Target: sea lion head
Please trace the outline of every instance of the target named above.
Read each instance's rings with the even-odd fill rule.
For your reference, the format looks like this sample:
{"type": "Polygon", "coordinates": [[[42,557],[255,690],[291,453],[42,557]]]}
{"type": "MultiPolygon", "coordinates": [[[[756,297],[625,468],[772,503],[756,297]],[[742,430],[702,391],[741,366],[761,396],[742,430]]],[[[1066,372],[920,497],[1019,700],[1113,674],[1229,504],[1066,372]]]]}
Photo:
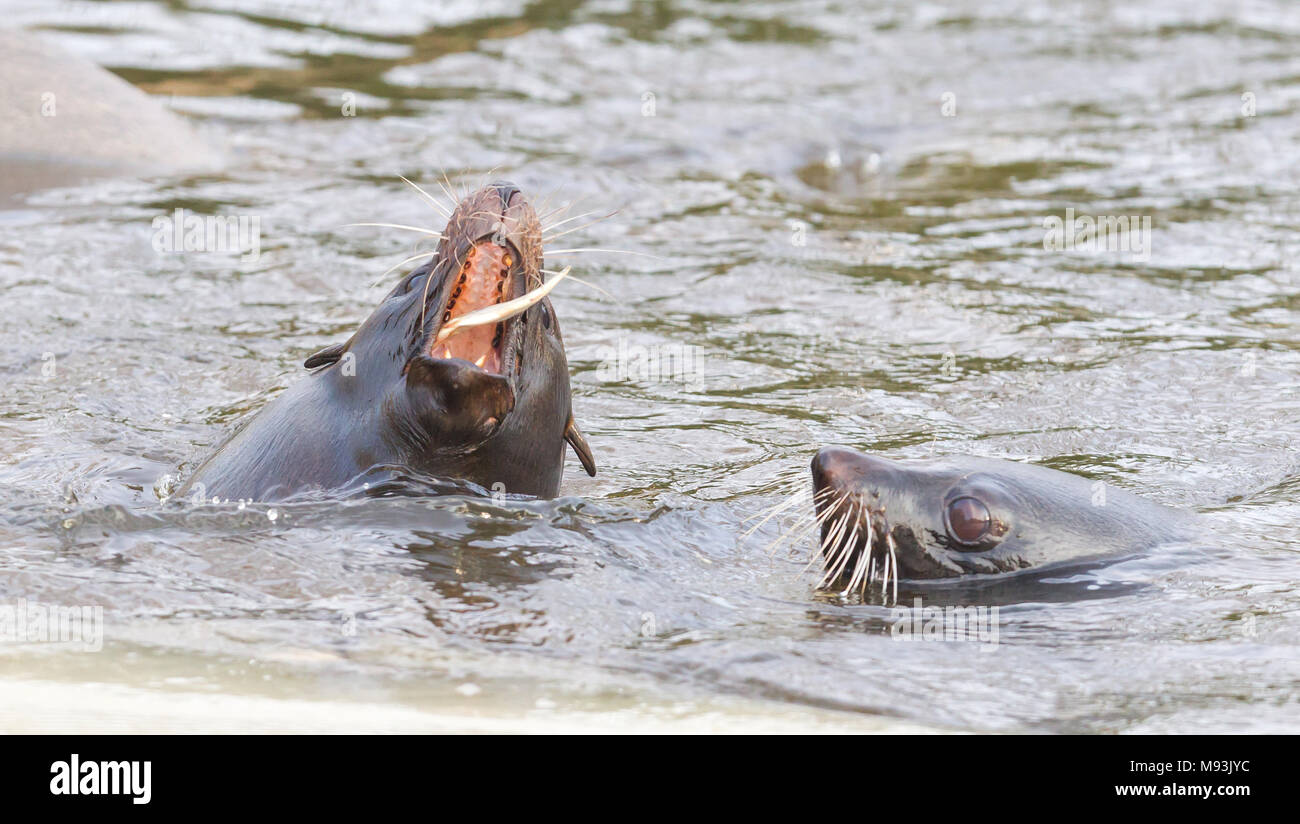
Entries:
{"type": "Polygon", "coordinates": [[[822,538],[823,583],[864,590],[870,581],[947,578],[975,574],[995,574],[1140,550],[1181,536],[1183,514],[1086,478],[1030,464],[969,456],[913,461],[890,460],[838,447],[820,449],[812,463],[814,500],[822,538]]]}
{"type": "Polygon", "coordinates": [[[543,298],[520,313],[491,324],[461,327],[446,337],[439,334],[451,320],[522,296],[545,283],[541,224],[532,206],[513,183],[495,182],[463,198],[449,218],[432,260],[406,275],[348,341],[311,356],[305,366],[333,371],[339,393],[350,394],[361,405],[379,404],[384,440],[403,455],[403,462],[436,475],[451,475],[507,492],[549,496],[557,493],[566,441],[571,444],[586,469],[592,475],[596,471],[589,447],[573,420],[568,369],[558,320],[549,298],[543,298]]]}

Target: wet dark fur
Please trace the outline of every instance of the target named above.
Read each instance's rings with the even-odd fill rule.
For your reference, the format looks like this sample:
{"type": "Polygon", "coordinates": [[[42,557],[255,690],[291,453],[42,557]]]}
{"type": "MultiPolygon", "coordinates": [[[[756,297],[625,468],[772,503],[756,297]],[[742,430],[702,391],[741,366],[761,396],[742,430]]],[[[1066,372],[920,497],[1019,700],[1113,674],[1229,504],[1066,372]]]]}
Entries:
{"type": "Polygon", "coordinates": [[[566,437],[594,474],[589,451],[572,421],[568,368],[558,322],[549,300],[543,300],[506,324],[502,375],[490,374],[462,360],[435,360],[423,354],[439,328],[448,290],[473,244],[493,236],[512,251],[512,298],[542,283],[541,231],[532,209],[512,185],[497,183],[469,196],[452,215],[435,259],[405,276],[346,343],[327,348],[306,361],[317,369],[271,402],[202,464],[178,495],[263,500],[283,498],[309,490],[342,488],[373,467],[400,467],[431,476],[468,480],[487,489],[547,497],[557,494],[561,480],[566,437]]]}
{"type": "Polygon", "coordinates": [[[812,462],[815,505],[821,521],[822,549],[825,570],[844,569],[833,583],[845,584],[861,561],[874,559],[877,581],[893,546],[892,568],[902,580],[940,579],[1005,573],[1138,552],[1160,544],[1187,540],[1195,534],[1192,516],[1108,486],[1100,488],[1086,478],[1031,464],[967,456],[908,461],[889,460],[847,449],[830,447],[822,449],[812,462]],[[966,547],[951,537],[944,516],[948,502],[973,496],[987,506],[995,524],[986,543],[966,547]],[[871,555],[865,555],[868,531],[871,535],[871,555]]]}

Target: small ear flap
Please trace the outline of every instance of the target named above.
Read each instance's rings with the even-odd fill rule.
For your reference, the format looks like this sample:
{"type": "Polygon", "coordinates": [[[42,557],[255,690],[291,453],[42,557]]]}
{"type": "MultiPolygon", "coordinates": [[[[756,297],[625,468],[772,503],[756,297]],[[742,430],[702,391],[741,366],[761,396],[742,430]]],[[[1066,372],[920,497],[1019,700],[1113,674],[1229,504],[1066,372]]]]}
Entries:
{"type": "Polygon", "coordinates": [[[596,465],[589,445],[573,419],[571,413],[564,432],[564,438],[571,446],[589,476],[596,477],[596,465]]]}
{"type": "Polygon", "coordinates": [[[307,358],[304,362],[304,366],[309,369],[312,369],[323,366],[331,365],[340,360],[349,342],[345,342],[326,347],[307,358]]]}

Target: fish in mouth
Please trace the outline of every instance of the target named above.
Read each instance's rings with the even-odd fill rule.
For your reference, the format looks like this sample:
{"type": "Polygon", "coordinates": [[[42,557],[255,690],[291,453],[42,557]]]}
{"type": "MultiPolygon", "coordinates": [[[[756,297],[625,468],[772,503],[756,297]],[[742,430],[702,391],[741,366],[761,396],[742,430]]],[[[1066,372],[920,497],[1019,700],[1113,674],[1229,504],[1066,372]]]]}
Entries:
{"type": "Polygon", "coordinates": [[[1031,464],[965,455],[912,461],[890,460],[839,447],[821,449],[812,461],[813,499],[822,572],[819,588],[866,595],[876,585],[883,600],[896,602],[899,582],[996,575],[1141,551],[1163,543],[1186,540],[1194,534],[1188,514],[1112,488],[1098,496],[1097,481],[1031,464]]]}
{"type": "Polygon", "coordinates": [[[205,495],[253,499],[284,498],[305,489],[336,489],[377,468],[408,469],[436,477],[469,481],[488,489],[549,498],[558,493],[566,442],[590,475],[596,472],[591,450],[573,418],[568,370],[559,324],[548,295],[568,270],[546,279],[542,253],[542,229],[534,209],[516,186],[499,181],[467,195],[450,215],[431,260],[407,274],[347,341],[330,346],[305,359],[312,373],[271,402],[200,467],[178,495],[200,486],[205,495]]]}

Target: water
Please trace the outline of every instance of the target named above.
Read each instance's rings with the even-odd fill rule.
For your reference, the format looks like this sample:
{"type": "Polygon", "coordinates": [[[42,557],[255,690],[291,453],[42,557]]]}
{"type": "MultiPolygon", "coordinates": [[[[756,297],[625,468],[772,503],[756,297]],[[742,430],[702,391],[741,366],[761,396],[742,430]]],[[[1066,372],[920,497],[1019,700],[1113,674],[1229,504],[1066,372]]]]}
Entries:
{"type": "Polygon", "coordinates": [[[1297,731],[1298,630],[1300,305],[1295,302],[1300,13],[1286,2],[983,4],[458,2],[421,13],[400,2],[220,3],[12,4],[6,17],[99,62],[183,112],[232,157],[219,174],[100,181],[30,193],[0,212],[0,333],[6,404],[0,423],[0,600],[104,606],[103,652],[0,646],[5,728],[707,729],[1141,731],[1297,731]],[[570,458],[562,498],[552,502],[400,499],[248,506],[159,503],[235,421],[302,376],[302,358],[347,336],[397,277],[383,271],[421,248],[413,234],[346,223],[440,224],[440,216],[397,178],[402,174],[433,189],[444,170],[455,186],[506,177],[565,215],[617,213],[556,243],[640,252],[550,256],[613,296],[567,283],[555,295],[572,366],[576,413],[601,467],[593,480],[570,458]],[[809,517],[797,506],[744,534],[805,478],[808,459],[826,443],[902,457],[961,452],[1040,462],[1204,513],[1205,547],[1117,563],[1052,591],[1002,598],[998,645],[893,640],[890,609],[815,594],[810,537],[778,540],[809,517]],[[177,208],[260,219],[261,255],[156,253],[151,221],[177,208]],[[1044,250],[1044,217],[1076,214],[1151,216],[1150,253],[1044,250]],[[605,360],[623,351],[698,357],[685,380],[616,379],[605,360]]]}

